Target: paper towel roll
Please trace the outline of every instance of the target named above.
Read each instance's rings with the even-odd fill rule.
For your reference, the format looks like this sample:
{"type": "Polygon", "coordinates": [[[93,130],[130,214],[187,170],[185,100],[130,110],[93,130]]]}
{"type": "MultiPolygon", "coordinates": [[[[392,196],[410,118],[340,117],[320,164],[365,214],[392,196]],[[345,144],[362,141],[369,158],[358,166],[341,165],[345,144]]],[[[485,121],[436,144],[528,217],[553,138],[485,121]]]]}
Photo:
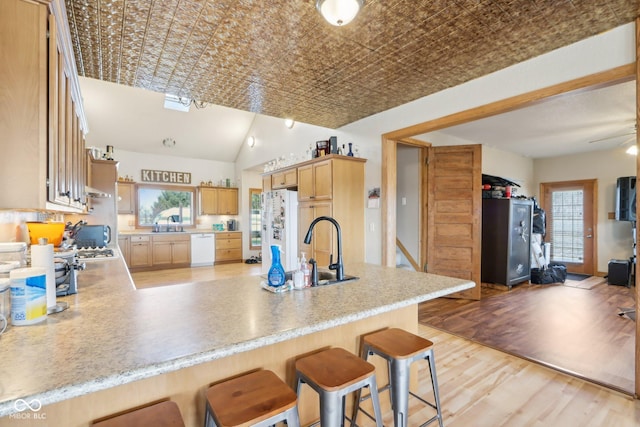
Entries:
{"type": "Polygon", "coordinates": [[[47,308],[51,308],[56,306],[56,291],[55,276],[54,253],[54,248],[53,244],[40,244],[31,246],[31,266],[44,268],[46,272],[46,292],[47,308]]]}

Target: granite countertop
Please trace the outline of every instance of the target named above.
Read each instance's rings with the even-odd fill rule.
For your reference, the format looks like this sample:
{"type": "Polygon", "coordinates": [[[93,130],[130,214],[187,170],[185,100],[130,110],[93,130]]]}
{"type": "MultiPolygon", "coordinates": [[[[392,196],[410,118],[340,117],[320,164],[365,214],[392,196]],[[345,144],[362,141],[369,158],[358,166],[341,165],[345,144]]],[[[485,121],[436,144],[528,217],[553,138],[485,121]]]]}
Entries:
{"type": "Polygon", "coordinates": [[[37,399],[45,405],[160,374],[199,364],[344,324],[473,287],[470,281],[365,264],[349,264],[347,273],[361,277],[358,281],[275,294],[261,289],[259,276],[236,277],[231,279],[135,290],[123,258],[90,262],[78,276],[79,294],[58,298],[71,306],[66,311],[50,316],[40,324],[28,326],[10,326],[0,338],[0,417],[15,413],[14,402],[18,399],[37,399]]]}

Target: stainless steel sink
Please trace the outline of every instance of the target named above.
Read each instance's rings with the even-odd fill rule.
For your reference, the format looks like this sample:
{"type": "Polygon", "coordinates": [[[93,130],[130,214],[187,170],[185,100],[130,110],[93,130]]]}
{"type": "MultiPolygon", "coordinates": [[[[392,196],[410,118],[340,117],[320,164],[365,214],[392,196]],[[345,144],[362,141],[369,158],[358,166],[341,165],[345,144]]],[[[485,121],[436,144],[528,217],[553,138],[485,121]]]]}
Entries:
{"type": "Polygon", "coordinates": [[[338,281],[335,277],[335,273],[327,271],[318,271],[318,286],[322,286],[340,283],[344,283],[354,281],[360,279],[355,276],[345,275],[343,280],[338,281]]]}
{"type": "MultiPolygon", "coordinates": [[[[359,279],[359,277],[347,275],[345,275],[344,279],[340,281],[336,280],[334,272],[330,271],[320,270],[318,273],[318,286],[323,286],[335,284],[340,283],[345,283],[357,280],[359,279]]],[[[285,274],[285,280],[292,280],[293,271],[286,271],[285,274]]],[[[266,279],[266,275],[261,276],[266,279]]]]}

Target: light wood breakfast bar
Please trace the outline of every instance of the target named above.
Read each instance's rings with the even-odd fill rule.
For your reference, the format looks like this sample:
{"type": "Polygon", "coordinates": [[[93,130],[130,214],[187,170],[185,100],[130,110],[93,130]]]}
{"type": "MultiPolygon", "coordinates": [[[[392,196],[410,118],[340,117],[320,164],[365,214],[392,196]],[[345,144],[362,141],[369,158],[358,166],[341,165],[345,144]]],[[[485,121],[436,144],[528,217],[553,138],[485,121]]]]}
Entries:
{"type": "MultiPolygon", "coordinates": [[[[260,287],[261,276],[252,276],[136,290],[122,258],[89,262],[78,276],[79,290],[76,295],[57,298],[70,304],[68,309],[32,326],[10,326],[0,338],[0,426],[89,426],[93,420],[153,402],[169,399],[177,403],[187,426],[202,426],[204,421],[205,391],[211,383],[257,369],[271,369],[293,387],[295,358],[319,349],[338,346],[357,353],[360,335],[391,326],[417,332],[417,306],[419,302],[471,288],[475,283],[464,280],[366,264],[348,264],[346,273],[361,278],[356,281],[278,293],[268,292],[260,287]]],[[[300,398],[301,423],[308,424],[317,417],[317,398],[311,390],[300,398]]]]}

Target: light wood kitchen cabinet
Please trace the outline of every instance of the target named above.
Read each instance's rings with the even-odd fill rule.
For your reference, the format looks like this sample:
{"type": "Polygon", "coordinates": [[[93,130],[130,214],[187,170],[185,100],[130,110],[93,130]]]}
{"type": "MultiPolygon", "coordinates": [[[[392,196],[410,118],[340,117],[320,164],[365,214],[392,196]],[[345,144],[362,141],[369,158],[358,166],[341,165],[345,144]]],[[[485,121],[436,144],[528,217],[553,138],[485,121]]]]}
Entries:
{"type": "Polygon", "coordinates": [[[215,265],[227,263],[242,262],[242,232],[219,232],[215,234],[215,265]]]}
{"type": "Polygon", "coordinates": [[[332,204],[328,201],[322,202],[304,202],[299,204],[298,208],[299,214],[298,219],[299,233],[299,253],[304,252],[308,261],[311,258],[317,261],[319,266],[328,267],[330,256],[333,252],[337,257],[337,252],[332,251],[335,232],[333,225],[326,221],[322,221],[315,226],[313,233],[313,237],[310,245],[306,245],[303,241],[305,236],[312,221],[319,216],[332,216],[332,204]]]}
{"type": "Polygon", "coordinates": [[[267,175],[262,177],[262,190],[263,192],[267,192],[272,190],[272,179],[270,175],[267,175]]]}
{"type": "Polygon", "coordinates": [[[299,251],[306,253],[307,259],[314,258],[320,267],[326,268],[329,264],[329,258],[332,253],[337,262],[337,243],[335,227],[329,221],[321,221],[314,228],[311,245],[305,245],[303,240],[313,219],[322,216],[331,216],[339,223],[342,235],[343,259],[346,267],[351,262],[364,262],[364,212],[365,204],[364,169],[365,159],[335,155],[331,155],[298,165],[298,197],[299,251]]]}
{"type": "Polygon", "coordinates": [[[200,198],[200,215],[213,215],[217,214],[218,206],[218,193],[217,188],[213,187],[198,187],[200,198]]]}
{"type": "Polygon", "coordinates": [[[136,201],[135,200],[135,184],[131,182],[122,182],[118,181],[117,184],[118,191],[117,189],[118,196],[117,207],[118,214],[134,214],[136,201]]]}
{"type": "Polygon", "coordinates": [[[218,188],[218,213],[222,215],[238,215],[238,188],[218,188]]]}
{"type": "Polygon", "coordinates": [[[152,267],[152,249],[150,236],[146,235],[130,235],[130,262],[128,265],[130,269],[145,267],[152,267]]]}
{"type": "Polygon", "coordinates": [[[119,235],[118,238],[118,245],[122,256],[127,266],[130,266],[131,261],[130,260],[130,236],[126,235],[119,235]]]}
{"type": "Polygon", "coordinates": [[[152,236],[152,267],[172,267],[186,266],[190,264],[190,236],[187,234],[163,234],[152,236]]]}
{"type": "Polygon", "coordinates": [[[198,187],[200,198],[200,215],[238,215],[238,188],[216,187],[198,187]]]}
{"type": "Polygon", "coordinates": [[[300,202],[314,200],[328,200],[332,199],[333,181],[332,168],[333,164],[333,160],[325,160],[300,167],[298,169],[298,199],[300,202]]]}
{"type": "Polygon", "coordinates": [[[298,184],[298,179],[297,168],[277,172],[271,175],[271,189],[295,188],[298,184]]]}
{"type": "Polygon", "coordinates": [[[20,0],[3,0],[0,4],[0,38],[3,42],[3,47],[0,51],[0,79],[4,87],[3,97],[5,101],[0,106],[0,133],[3,139],[3,155],[0,159],[0,180],[3,184],[3,196],[0,202],[0,209],[16,209],[59,210],[71,212],[82,212],[86,206],[85,185],[85,174],[84,131],[86,127],[72,49],[65,41],[69,40],[67,20],[61,9],[61,2],[55,1],[49,4],[20,0]]]}

